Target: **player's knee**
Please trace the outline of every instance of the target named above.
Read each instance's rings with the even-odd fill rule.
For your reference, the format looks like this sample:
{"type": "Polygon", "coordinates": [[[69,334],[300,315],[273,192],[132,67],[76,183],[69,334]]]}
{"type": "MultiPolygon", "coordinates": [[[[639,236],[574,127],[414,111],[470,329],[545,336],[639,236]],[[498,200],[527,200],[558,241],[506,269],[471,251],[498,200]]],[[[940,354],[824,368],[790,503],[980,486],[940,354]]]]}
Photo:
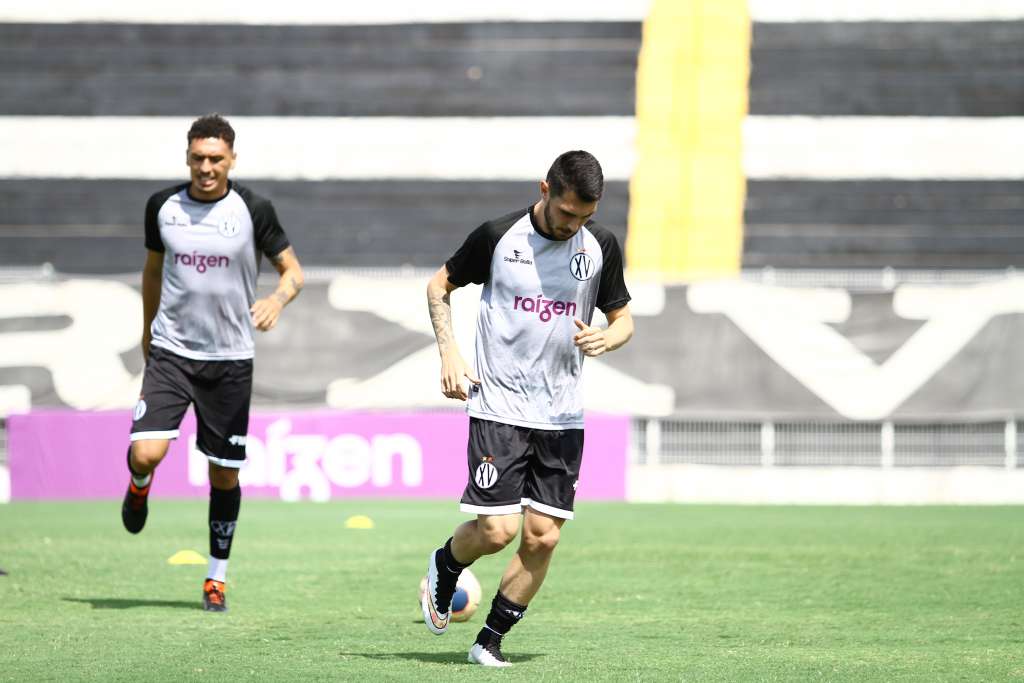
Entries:
{"type": "Polygon", "coordinates": [[[480,543],[485,554],[490,554],[500,551],[515,539],[518,529],[518,519],[512,520],[504,518],[490,518],[484,523],[478,525],[480,543]]]}
{"type": "Polygon", "coordinates": [[[210,463],[209,470],[209,478],[211,486],[218,489],[227,490],[233,489],[238,485],[239,469],[224,467],[210,463]]]}
{"type": "Polygon", "coordinates": [[[132,458],[137,470],[145,472],[149,472],[157,466],[166,454],[168,447],[167,443],[162,441],[137,441],[132,444],[132,458]]]}
{"type": "Polygon", "coordinates": [[[521,542],[522,548],[526,553],[533,555],[543,555],[552,553],[559,542],[560,536],[560,530],[556,525],[545,529],[524,529],[523,537],[521,542]]]}

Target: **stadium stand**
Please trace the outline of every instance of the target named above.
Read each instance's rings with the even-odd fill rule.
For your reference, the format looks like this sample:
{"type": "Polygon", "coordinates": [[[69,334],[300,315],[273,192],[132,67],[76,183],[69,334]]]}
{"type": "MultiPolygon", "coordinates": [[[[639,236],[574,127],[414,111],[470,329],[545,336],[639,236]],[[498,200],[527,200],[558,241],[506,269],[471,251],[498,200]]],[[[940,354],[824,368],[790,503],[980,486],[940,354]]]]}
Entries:
{"type": "MultiPolygon", "coordinates": [[[[754,22],[751,58],[750,109],[751,116],[872,117],[1016,117],[1024,113],[1024,82],[1014,76],[1024,61],[1024,22],[968,21],[830,22],[804,21],[787,23],[754,22]]],[[[749,182],[745,218],[744,265],[807,268],[1003,268],[1024,262],[1024,203],[1018,178],[922,179],[883,177],[854,180],[807,178],[753,180],[749,182]]],[[[886,160],[897,161],[902,150],[879,143],[875,151],[880,173],[887,173],[886,160]]]]}
{"type": "MultiPolygon", "coordinates": [[[[537,132],[558,130],[578,145],[603,145],[608,183],[599,218],[624,242],[637,239],[634,142],[644,134],[637,74],[655,31],[644,3],[629,4],[628,17],[547,16],[528,22],[505,16],[421,17],[406,23],[276,15],[263,23],[220,25],[228,39],[213,55],[219,68],[202,73],[188,47],[203,35],[202,17],[147,20],[144,8],[123,8],[124,18],[70,14],[63,20],[0,20],[4,68],[0,90],[0,144],[44,153],[0,158],[0,287],[23,287],[0,300],[0,333],[36,333],[6,347],[0,370],[0,406],[126,407],[134,400],[141,368],[134,311],[103,311],[110,339],[81,343],[80,351],[120,357],[121,375],[88,394],[54,379],[67,369],[33,355],[47,333],[80,329],[70,321],[92,314],[69,305],[74,289],[100,279],[131,299],[142,260],[141,217],[145,196],[178,180],[176,157],[190,116],[218,109],[259,134],[240,135],[238,179],[272,198],[311,278],[280,335],[261,338],[254,401],[256,407],[444,409],[432,386],[410,386],[409,376],[432,377],[437,361],[421,299],[423,281],[470,228],[499,212],[531,203],[543,165],[516,154],[528,147],[550,160],[564,142],[537,132]],[[332,121],[340,127],[381,123],[375,141],[426,121],[445,143],[497,122],[513,132],[490,147],[456,146],[433,166],[413,139],[379,150],[325,140],[314,170],[256,156],[277,131],[322,131],[332,121]],[[126,140],[116,165],[93,156],[87,138],[61,158],[31,131],[126,140]],[[176,131],[163,152],[132,158],[137,131],[176,131]],[[252,47],[275,44],[274,59],[252,47]]],[[[747,107],[728,147],[722,167],[738,181],[741,279],[730,283],[672,277],[634,282],[637,340],[588,368],[589,408],[631,413],[637,463],[778,466],[979,466],[1021,468],[1018,416],[1024,413],[1019,268],[1024,262],[1023,135],[1024,17],[947,3],[868,3],[840,12],[820,3],[749,1],[749,57],[715,71],[713,40],[673,51],[694,108],[711,78],[749,67],[749,85],[720,98],[733,109],[747,107]]],[[[680,149],[703,151],[688,135],[686,112],[671,121],[680,149]]],[[[675,239],[673,216],[652,212],[645,221],[675,239]]],[[[705,214],[687,218],[699,244],[705,214]]],[[[718,196],[686,188],[691,198],[713,204],[718,196]]],[[[472,335],[471,309],[456,326],[472,335]]],[[[699,3],[653,3],[654,8],[696,7],[699,3]]]]}

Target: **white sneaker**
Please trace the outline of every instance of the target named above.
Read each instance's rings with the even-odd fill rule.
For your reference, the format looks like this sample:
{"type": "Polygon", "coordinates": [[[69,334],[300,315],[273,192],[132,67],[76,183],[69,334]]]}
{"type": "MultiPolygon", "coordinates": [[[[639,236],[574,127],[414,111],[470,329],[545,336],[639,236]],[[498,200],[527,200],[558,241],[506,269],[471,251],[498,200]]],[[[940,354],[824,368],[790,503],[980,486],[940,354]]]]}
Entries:
{"type": "Polygon", "coordinates": [[[468,654],[468,662],[490,667],[507,667],[512,665],[503,656],[500,649],[500,644],[496,643],[492,643],[486,647],[478,643],[474,643],[468,654]]]}
{"type": "Polygon", "coordinates": [[[436,556],[440,549],[431,553],[428,568],[426,589],[421,596],[421,606],[425,624],[432,633],[440,635],[445,633],[448,625],[450,616],[449,612],[440,612],[437,607],[438,572],[436,564],[436,556]]]}

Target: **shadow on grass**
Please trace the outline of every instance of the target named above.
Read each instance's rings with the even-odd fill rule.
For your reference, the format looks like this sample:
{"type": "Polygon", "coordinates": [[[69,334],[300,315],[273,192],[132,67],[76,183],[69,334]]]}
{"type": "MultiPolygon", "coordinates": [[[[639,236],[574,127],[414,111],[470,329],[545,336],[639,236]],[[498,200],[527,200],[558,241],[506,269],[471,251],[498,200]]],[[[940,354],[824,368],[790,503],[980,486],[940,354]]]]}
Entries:
{"type": "MultiPolygon", "coordinates": [[[[349,656],[384,661],[399,659],[411,660],[428,663],[451,664],[469,664],[465,652],[452,652],[405,652],[381,653],[339,652],[340,656],[349,656]]],[[[521,653],[515,653],[507,657],[513,663],[525,662],[545,655],[541,654],[521,653]]]]}
{"type": "Polygon", "coordinates": [[[95,609],[126,609],[140,607],[160,607],[169,608],[202,609],[202,605],[197,601],[184,601],[116,598],[80,598],[62,597],[63,601],[90,605],[95,609]]]}

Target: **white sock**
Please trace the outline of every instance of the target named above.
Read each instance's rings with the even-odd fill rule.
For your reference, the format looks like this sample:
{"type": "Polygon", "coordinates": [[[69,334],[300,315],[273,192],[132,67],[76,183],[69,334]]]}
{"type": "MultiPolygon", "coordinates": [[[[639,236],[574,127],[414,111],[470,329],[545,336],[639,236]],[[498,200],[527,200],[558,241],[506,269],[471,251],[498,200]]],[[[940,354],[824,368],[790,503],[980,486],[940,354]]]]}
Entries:
{"type": "Polygon", "coordinates": [[[228,559],[220,559],[209,556],[208,578],[221,582],[225,582],[228,563],[228,559]]]}
{"type": "Polygon", "coordinates": [[[143,476],[139,476],[134,474],[131,475],[131,479],[134,485],[139,488],[144,488],[150,484],[152,477],[152,473],[143,476]]]}

